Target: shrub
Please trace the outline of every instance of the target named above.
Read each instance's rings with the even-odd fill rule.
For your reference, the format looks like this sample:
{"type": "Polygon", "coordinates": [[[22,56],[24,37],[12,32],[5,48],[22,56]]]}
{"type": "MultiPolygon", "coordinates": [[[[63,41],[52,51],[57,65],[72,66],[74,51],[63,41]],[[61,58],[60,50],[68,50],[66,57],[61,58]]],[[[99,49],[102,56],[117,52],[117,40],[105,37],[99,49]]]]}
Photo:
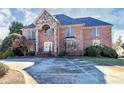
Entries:
{"type": "Polygon", "coordinates": [[[2,54],[4,53],[0,52],[0,58],[2,58],[2,54]]]}
{"type": "Polygon", "coordinates": [[[28,56],[35,56],[35,51],[31,51],[26,54],[28,56]]]}
{"type": "Polygon", "coordinates": [[[59,54],[59,56],[64,56],[65,54],[65,50],[62,48],[59,54]]]}
{"type": "Polygon", "coordinates": [[[110,47],[104,45],[103,44],[102,49],[101,55],[106,57],[117,58],[118,56],[118,55],[114,49],[110,47]]]}
{"type": "Polygon", "coordinates": [[[102,56],[106,57],[117,58],[118,56],[116,52],[113,48],[103,45],[93,45],[85,49],[85,54],[83,55],[90,56],[98,57],[102,56]]]}
{"type": "Polygon", "coordinates": [[[97,45],[95,46],[91,46],[85,49],[85,55],[90,56],[94,56],[98,57],[101,56],[101,47],[97,45]]]}
{"type": "Polygon", "coordinates": [[[1,51],[0,53],[0,57],[2,60],[3,56],[4,51],[1,51]]]}
{"type": "Polygon", "coordinates": [[[2,58],[5,58],[14,56],[14,52],[11,50],[10,49],[6,50],[6,51],[2,53],[2,58]]]}
{"type": "Polygon", "coordinates": [[[24,55],[20,48],[19,47],[14,49],[13,50],[14,54],[17,56],[24,56],[24,55]]]}
{"type": "Polygon", "coordinates": [[[0,62],[0,77],[1,77],[7,73],[9,69],[10,68],[6,65],[0,62]]]}

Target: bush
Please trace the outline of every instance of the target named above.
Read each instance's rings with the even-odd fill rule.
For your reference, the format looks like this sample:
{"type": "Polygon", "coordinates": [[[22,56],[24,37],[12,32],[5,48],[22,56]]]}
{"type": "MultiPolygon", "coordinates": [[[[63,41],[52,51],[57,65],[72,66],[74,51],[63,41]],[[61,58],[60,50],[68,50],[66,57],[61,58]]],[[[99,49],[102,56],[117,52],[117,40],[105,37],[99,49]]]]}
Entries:
{"type": "Polygon", "coordinates": [[[0,52],[0,58],[2,58],[2,56],[3,52],[0,52]]]}
{"type": "Polygon", "coordinates": [[[102,49],[101,55],[106,57],[117,58],[118,56],[117,52],[112,48],[104,45],[103,44],[102,49]]]}
{"type": "Polygon", "coordinates": [[[85,55],[90,56],[94,56],[98,57],[101,56],[101,47],[97,45],[95,46],[91,46],[85,49],[85,55]]]}
{"type": "Polygon", "coordinates": [[[3,58],[3,52],[0,52],[0,58],[3,58]]]}
{"type": "Polygon", "coordinates": [[[2,63],[0,63],[0,77],[1,77],[7,73],[9,69],[10,68],[6,65],[2,63]]]}
{"type": "Polygon", "coordinates": [[[14,56],[14,52],[11,50],[10,49],[6,50],[6,51],[1,53],[1,58],[13,57],[14,56]]]}
{"type": "Polygon", "coordinates": [[[17,56],[24,56],[24,55],[20,48],[16,48],[14,49],[13,50],[14,54],[17,56]]]}
{"type": "Polygon", "coordinates": [[[115,50],[110,47],[103,45],[93,45],[85,49],[85,54],[83,55],[89,56],[100,57],[101,56],[106,57],[117,58],[118,56],[115,50]]]}
{"type": "Polygon", "coordinates": [[[35,56],[35,51],[31,51],[26,54],[28,56],[35,56]]]}
{"type": "Polygon", "coordinates": [[[62,48],[59,54],[59,56],[64,56],[65,54],[65,50],[62,48]]]}

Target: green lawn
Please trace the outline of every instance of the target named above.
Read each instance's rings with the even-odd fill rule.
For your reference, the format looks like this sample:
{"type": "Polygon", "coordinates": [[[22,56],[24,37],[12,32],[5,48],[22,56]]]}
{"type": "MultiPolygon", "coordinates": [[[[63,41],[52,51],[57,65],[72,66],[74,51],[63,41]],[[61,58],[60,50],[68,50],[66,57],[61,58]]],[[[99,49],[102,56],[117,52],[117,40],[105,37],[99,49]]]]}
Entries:
{"type": "Polygon", "coordinates": [[[91,57],[84,56],[80,57],[77,57],[82,60],[86,60],[100,63],[105,63],[113,65],[124,66],[124,59],[116,59],[112,58],[100,57],[101,58],[95,57],[91,57]]]}

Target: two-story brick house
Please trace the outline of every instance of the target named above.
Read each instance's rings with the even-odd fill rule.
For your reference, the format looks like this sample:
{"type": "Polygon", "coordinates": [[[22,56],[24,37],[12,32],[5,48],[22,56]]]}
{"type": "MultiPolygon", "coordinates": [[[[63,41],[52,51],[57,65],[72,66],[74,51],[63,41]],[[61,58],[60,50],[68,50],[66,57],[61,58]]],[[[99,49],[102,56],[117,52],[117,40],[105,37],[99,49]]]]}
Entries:
{"type": "Polygon", "coordinates": [[[24,36],[28,39],[32,41],[32,45],[29,50],[30,51],[35,51],[36,55],[38,55],[51,54],[56,56],[62,53],[66,54],[67,55],[83,55],[84,51],[85,48],[88,47],[93,44],[103,44],[109,46],[111,46],[112,42],[111,37],[112,28],[112,24],[90,17],[80,18],[72,18],[66,15],[62,14],[55,15],[51,15],[47,10],[43,10],[41,14],[40,13],[34,22],[34,23],[24,27],[24,29],[22,29],[23,33],[24,36]]]}

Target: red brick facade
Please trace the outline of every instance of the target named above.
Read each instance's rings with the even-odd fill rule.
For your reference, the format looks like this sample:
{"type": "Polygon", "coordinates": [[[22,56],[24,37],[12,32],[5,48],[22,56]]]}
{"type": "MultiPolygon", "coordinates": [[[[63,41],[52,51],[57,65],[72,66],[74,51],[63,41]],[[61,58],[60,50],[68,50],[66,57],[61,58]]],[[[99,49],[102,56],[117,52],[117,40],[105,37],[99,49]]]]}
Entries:
{"type": "MultiPolygon", "coordinates": [[[[50,16],[52,21],[52,22],[56,22],[54,24],[58,25],[55,27],[57,28],[52,28],[54,27],[50,25],[48,21],[47,24],[49,24],[52,31],[51,35],[50,36],[46,36],[45,33],[45,31],[43,27],[46,24],[41,24],[41,25],[38,29],[38,51],[43,55],[45,53],[51,53],[53,55],[62,55],[60,54],[69,55],[83,55],[84,51],[85,48],[88,47],[93,44],[93,40],[99,40],[101,44],[104,44],[108,46],[111,46],[112,42],[111,38],[112,26],[97,26],[85,27],[85,25],[83,24],[77,24],[65,25],[61,25],[58,21],[54,20],[53,16],[48,13],[47,16],[50,16]],[[52,48],[50,52],[48,52],[44,51],[44,43],[47,42],[52,42],[52,45],[50,47],[52,48]],[[73,37],[69,38],[66,36],[67,32],[67,30],[70,26],[72,28],[74,33],[73,37]],[[101,34],[99,36],[95,37],[92,36],[92,30],[98,28],[101,32],[101,34]],[[69,48],[69,49],[67,48],[68,46],[69,48]]],[[[23,35],[28,38],[28,32],[32,31],[36,31],[36,29],[34,28],[31,29],[27,28],[25,29],[23,29],[23,35]]],[[[42,20],[42,17],[40,16],[37,21],[40,20],[42,20]]],[[[45,14],[41,14],[42,16],[45,14]]],[[[46,10],[45,12],[47,13],[46,10]]],[[[35,44],[35,39],[34,42],[35,44]]]]}
{"type": "MultiPolygon", "coordinates": [[[[101,35],[97,37],[98,39],[99,41],[100,39],[101,44],[108,45],[106,46],[111,46],[112,44],[111,35],[111,31],[112,27],[110,26],[98,26],[97,29],[98,27],[101,31],[101,35]]],[[[91,33],[92,29],[96,28],[95,27],[91,27],[89,28],[84,28],[84,32],[83,35],[84,39],[84,43],[82,44],[84,44],[84,48],[88,47],[92,44],[92,40],[96,38],[92,37],[91,33]]]]}

